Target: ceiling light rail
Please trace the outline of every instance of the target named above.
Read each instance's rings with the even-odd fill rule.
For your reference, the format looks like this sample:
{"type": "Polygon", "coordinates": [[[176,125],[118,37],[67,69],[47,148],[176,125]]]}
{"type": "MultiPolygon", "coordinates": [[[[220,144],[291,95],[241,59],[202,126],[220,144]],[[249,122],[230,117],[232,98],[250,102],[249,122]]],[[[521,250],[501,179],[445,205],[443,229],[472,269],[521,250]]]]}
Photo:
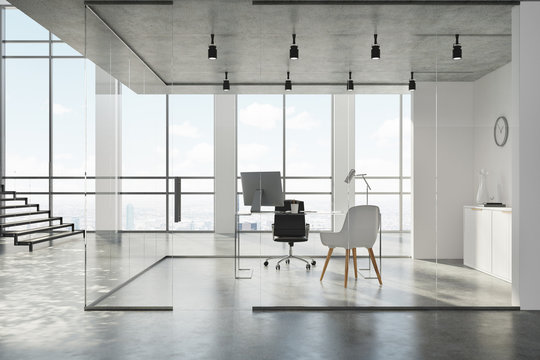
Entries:
{"type": "Polygon", "coordinates": [[[166,5],[170,6],[173,5],[173,1],[170,0],[166,1],[158,0],[160,1],[144,0],[139,1],[133,0],[113,0],[109,1],[99,0],[88,0],[83,4],[88,5],[166,5]]]}

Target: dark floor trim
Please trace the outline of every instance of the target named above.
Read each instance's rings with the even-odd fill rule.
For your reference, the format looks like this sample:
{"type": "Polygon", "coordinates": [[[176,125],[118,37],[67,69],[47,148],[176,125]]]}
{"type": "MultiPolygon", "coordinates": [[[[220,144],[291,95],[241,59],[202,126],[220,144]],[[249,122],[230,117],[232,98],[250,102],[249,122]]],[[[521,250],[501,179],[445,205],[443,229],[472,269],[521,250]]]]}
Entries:
{"type": "Polygon", "coordinates": [[[88,306],[83,310],[88,311],[173,311],[173,306],[88,306]]]}
{"type": "MultiPolygon", "coordinates": [[[[140,308],[138,307],[126,307],[122,306],[118,307],[112,306],[98,306],[96,305],[119,290],[126,286],[145,273],[169,257],[165,256],[160,259],[138,273],[124,282],[120,284],[88,305],[85,306],[85,310],[107,310],[107,308],[119,308],[117,309],[123,308],[127,309],[132,308],[140,308]]],[[[156,308],[158,309],[162,307],[157,306],[149,308],[156,308]]]]}
{"type": "MultiPolygon", "coordinates": [[[[521,1],[495,0],[253,0],[252,5],[436,5],[484,5],[519,5],[521,1]]],[[[528,2],[532,0],[524,0],[528,2]]]]}
{"type": "Polygon", "coordinates": [[[252,306],[252,312],[276,312],[293,311],[297,312],[326,311],[520,311],[520,306],[252,306]]]}

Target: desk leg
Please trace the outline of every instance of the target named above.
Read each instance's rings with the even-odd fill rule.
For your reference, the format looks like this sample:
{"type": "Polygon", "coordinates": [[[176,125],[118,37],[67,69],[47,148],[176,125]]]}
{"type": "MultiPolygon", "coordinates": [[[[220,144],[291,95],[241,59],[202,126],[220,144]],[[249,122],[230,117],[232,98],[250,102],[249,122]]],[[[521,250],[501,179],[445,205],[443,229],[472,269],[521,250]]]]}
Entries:
{"type": "Polygon", "coordinates": [[[253,269],[249,268],[240,268],[240,254],[241,256],[240,247],[240,231],[238,230],[239,222],[239,216],[237,213],[235,216],[235,254],[234,258],[235,266],[235,279],[251,279],[253,274],[253,269]]]}

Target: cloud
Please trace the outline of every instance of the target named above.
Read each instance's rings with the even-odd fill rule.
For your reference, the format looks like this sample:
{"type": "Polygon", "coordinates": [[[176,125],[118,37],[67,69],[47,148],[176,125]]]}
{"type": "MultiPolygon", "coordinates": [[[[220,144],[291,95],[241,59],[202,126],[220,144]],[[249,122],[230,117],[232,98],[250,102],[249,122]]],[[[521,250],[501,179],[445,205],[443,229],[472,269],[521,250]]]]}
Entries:
{"type": "Polygon", "coordinates": [[[195,127],[191,125],[189,121],[186,121],[179,125],[173,125],[171,129],[171,130],[174,135],[191,138],[199,138],[200,134],[198,128],[195,127]]]}
{"type": "Polygon", "coordinates": [[[395,118],[397,119],[387,120],[372,134],[372,138],[374,138],[378,147],[385,147],[396,143],[399,139],[399,119],[395,118]]]}
{"type": "Polygon", "coordinates": [[[294,116],[287,118],[286,125],[288,129],[301,130],[310,130],[319,126],[319,122],[314,119],[308,112],[304,111],[294,116]]]}
{"type": "Polygon", "coordinates": [[[239,118],[242,123],[265,130],[274,129],[282,119],[282,111],[281,107],[277,107],[269,104],[265,104],[253,103],[239,111],[239,118]]]}
{"type": "Polygon", "coordinates": [[[209,165],[213,163],[214,157],[214,150],[213,145],[205,142],[199,143],[186,152],[181,152],[178,148],[173,148],[174,163],[172,165],[174,173],[193,174],[204,174],[208,172],[209,165]]]}
{"type": "Polygon", "coordinates": [[[66,107],[61,104],[58,103],[54,103],[53,106],[53,114],[56,115],[63,115],[72,111],[70,108],[66,107]]]}
{"type": "Polygon", "coordinates": [[[238,158],[239,162],[248,162],[260,160],[268,153],[270,149],[266,146],[261,144],[253,143],[248,144],[238,144],[238,158]]]}

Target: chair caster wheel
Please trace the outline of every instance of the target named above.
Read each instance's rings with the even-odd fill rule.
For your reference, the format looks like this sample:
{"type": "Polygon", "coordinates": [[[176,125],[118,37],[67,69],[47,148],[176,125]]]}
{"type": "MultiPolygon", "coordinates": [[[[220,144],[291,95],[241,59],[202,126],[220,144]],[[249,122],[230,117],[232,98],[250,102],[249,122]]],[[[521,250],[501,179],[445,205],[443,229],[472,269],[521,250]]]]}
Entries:
{"type": "Polygon", "coordinates": [[[276,265],[275,269],[276,267],[276,270],[280,270],[280,265],[276,265]]]}
{"type": "Polygon", "coordinates": [[[284,261],[286,262],[284,263],[289,264],[290,262],[290,260],[288,259],[284,261]]]}
{"type": "Polygon", "coordinates": [[[315,266],[316,265],[316,261],[314,259],[311,263],[311,265],[315,266]]]}
{"type": "Polygon", "coordinates": [[[310,270],[311,269],[311,265],[307,264],[306,267],[307,270],[310,270]]]}
{"type": "Polygon", "coordinates": [[[268,264],[268,261],[265,261],[264,264],[264,266],[268,266],[269,262],[268,264]]]}

